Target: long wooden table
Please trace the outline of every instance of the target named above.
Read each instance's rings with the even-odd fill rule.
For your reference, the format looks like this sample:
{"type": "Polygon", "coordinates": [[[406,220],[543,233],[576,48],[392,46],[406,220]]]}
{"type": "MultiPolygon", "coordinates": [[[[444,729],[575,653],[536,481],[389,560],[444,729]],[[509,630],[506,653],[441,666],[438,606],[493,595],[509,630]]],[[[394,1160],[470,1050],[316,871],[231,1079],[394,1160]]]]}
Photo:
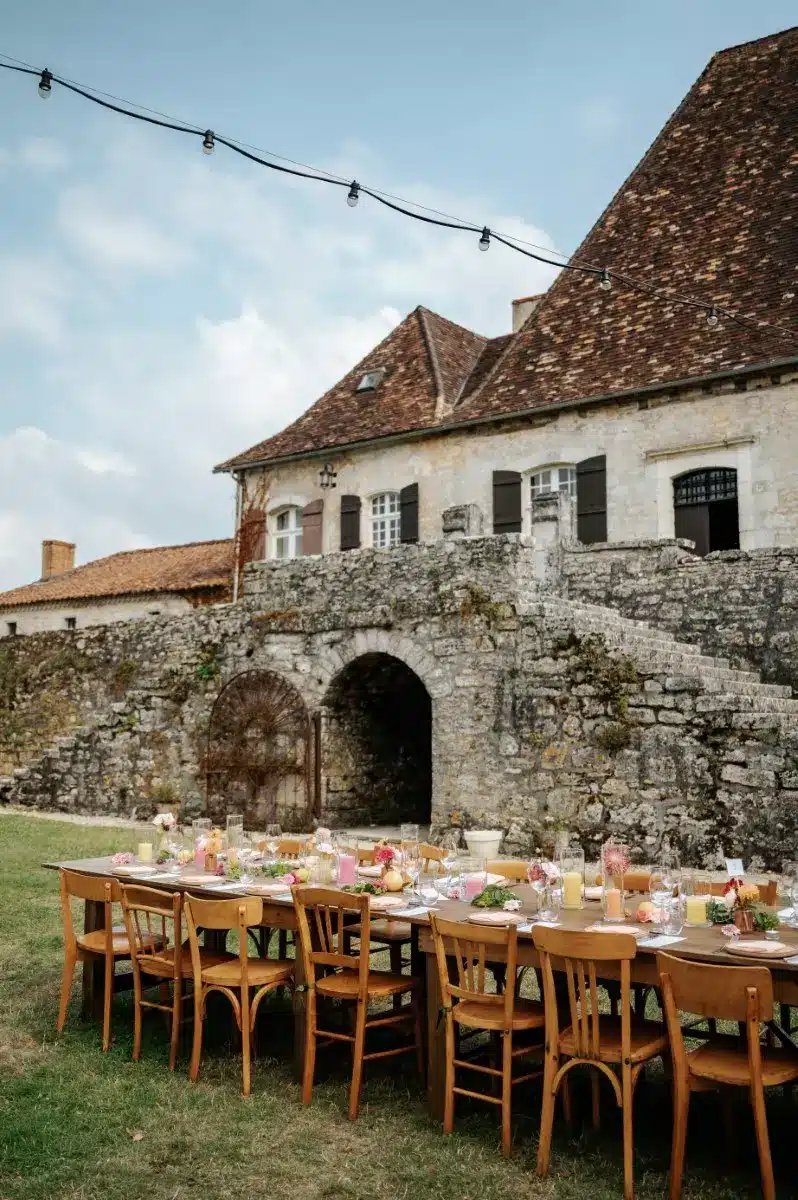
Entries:
{"type": "MultiPolygon", "coordinates": [[[[438,1017],[443,1003],[427,913],[396,918],[411,925],[411,973],[421,976],[426,986],[429,1113],[437,1119],[442,1118],[445,1065],[444,1028],[438,1017]]],[[[89,875],[115,878],[121,883],[139,883],[168,890],[218,896],[242,894],[232,883],[228,893],[157,872],[154,867],[152,876],[115,876],[109,857],[66,862],[42,864],[49,869],[63,868],[89,875]]],[[[732,957],[726,950],[727,940],[718,928],[684,927],[683,940],[666,951],[682,957],[724,966],[756,961],[732,957]]],[[[305,982],[302,955],[295,959],[294,1032],[294,1063],[300,1074],[304,1057],[305,1025],[305,982]]],[[[769,963],[777,1003],[798,1007],[798,963],[769,963]]],[[[83,964],[83,1006],[85,1016],[101,1012],[104,964],[100,958],[83,964]]],[[[273,929],[297,930],[292,903],[263,896],[263,926],[273,929]]],[[[640,946],[631,966],[631,982],[654,986],[658,984],[657,949],[640,946]]],[[[600,905],[595,902],[586,902],[581,910],[561,910],[561,928],[582,930],[600,920],[600,905]]],[[[518,966],[539,966],[540,961],[531,932],[522,932],[518,940],[518,966]]],[[[441,899],[434,910],[447,920],[464,920],[475,910],[467,903],[441,899]]],[[[522,904],[520,913],[533,922],[537,914],[536,894],[525,884],[512,889],[522,904]]],[[[103,927],[103,904],[86,900],[84,927],[87,932],[103,927]]],[[[779,938],[794,945],[798,957],[798,929],[781,926],[779,938]]],[[[602,966],[602,977],[608,980],[620,978],[612,963],[602,966]]]]}

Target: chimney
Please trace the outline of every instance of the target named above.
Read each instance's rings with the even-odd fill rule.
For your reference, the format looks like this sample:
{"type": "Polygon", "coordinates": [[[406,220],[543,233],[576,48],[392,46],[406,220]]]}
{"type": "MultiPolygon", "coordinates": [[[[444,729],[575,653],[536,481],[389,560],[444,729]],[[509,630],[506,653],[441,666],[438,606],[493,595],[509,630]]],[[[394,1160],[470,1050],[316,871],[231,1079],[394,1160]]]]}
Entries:
{"type": "Polygon", "coordinates": [[[518,299],[512,301],[512,333],[518,332],[528,318],[536,308],[542,299],[545,292],[540,294],[518,299]]]}
{"type": "Polygon", "coordinates": [[[75,544],[57,540],[43,540],[42,545],[42,580],[46,580],[73,569],[75,564],[75,544]]]}

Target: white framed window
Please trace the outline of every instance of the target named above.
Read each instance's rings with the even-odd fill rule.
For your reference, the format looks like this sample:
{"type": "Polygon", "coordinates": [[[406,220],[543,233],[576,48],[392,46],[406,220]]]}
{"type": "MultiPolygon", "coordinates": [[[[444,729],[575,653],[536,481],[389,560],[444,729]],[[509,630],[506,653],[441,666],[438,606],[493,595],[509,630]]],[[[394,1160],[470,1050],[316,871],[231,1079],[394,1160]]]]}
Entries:
{"type": "Polygon", "coordinates": [[[530,474],[530,486],[531,496],[533,500],[540,496],[554,492],[561,492],[572,498],[576,498],[576,465],[562,465],[543,468],[530,474]]]}
{"type": "Polygon", "coordinates": [[[371,497],[371,545],[377,548],[389,548],[399,543],[400,537],[400,515],[399,494],[395,492],[385,492],[371,497]]]}
{"type": "Polygon", "coordinates": [[[283,560],[292,559],[302,555],[302,511],[299,507],[291,506],[270,515],[271,532],[271,558],[283,560]]]}

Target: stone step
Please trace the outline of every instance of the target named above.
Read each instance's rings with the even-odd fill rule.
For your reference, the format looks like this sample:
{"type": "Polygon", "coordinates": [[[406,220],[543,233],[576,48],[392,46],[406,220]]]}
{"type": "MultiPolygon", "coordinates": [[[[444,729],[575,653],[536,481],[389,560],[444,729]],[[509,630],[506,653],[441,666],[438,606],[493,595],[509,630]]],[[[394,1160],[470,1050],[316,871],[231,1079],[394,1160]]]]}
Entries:
{"type": "Polygon", "coordinates": [[[695,697],[695,712],[700,713],[718,712],[730,709],[740,713],[754,713],[761,714],[778,713],[798,715],[798,700],[758,695],[745,695],[724,692],[695,697]]]}

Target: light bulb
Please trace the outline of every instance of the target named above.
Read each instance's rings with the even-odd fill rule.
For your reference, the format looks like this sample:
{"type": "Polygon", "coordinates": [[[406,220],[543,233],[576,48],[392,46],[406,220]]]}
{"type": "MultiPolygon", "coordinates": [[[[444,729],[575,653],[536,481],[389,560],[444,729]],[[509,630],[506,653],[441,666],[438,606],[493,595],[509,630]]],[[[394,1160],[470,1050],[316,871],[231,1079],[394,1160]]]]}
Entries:
{"type": "Polygon", "coordinates": [[[347,204],[351,207],[357,206],[359,199],[359,194],[360,186],[357,182],[353,180],[347,195],[347,204]]]}
{"type": "Polygon", "coordinates": [[[706,319],[707,325],[711,328],[717,327],[719,323],[719,318],[714,306],[713,306],[708,310],[706,319]]]}
{"type": "Polygon", "coordinates": [[[213,131],[209,130],[206,130],[203,138],[202,147],[204,153],[209,155],[213,153],[215,144],[214,135],[213,131]]]}
{"type": "Polygon", "coordinates": [[[601,273],[600,278],[599,285],[602,290],[609,291],[612,286],[611,278],[608,269],[604,268],[601,273]]]}
{"type": "Polygon", "coordinates": [[[53,77],[51,72],[45,68],[41,73],[40,81],[38,87],[38,92],[41,98],[46,99],[50,97],[52,90],[52,81],[53,77]]]}
{"type": "Polygon", "coordinates": [[[490,231],[488,227],[484,227],[478,244],[481,251],[488,251],[490,244],[490,231]]]}

